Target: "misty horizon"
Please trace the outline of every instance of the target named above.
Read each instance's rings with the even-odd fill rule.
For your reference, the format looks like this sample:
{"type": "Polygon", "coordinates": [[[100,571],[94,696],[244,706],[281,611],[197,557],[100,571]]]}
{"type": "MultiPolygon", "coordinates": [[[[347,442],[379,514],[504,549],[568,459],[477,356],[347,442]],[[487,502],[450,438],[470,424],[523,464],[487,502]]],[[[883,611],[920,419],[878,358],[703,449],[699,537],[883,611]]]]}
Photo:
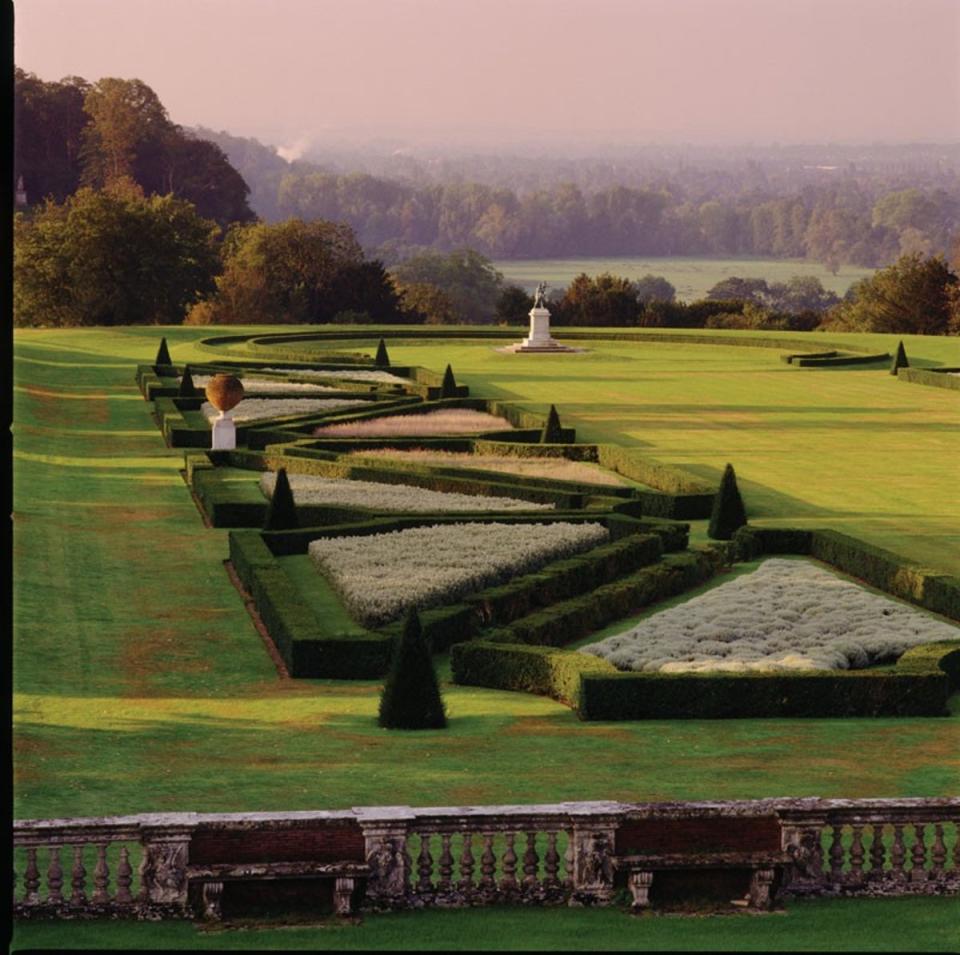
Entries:
{"type": "Polygon", "coordinates": [[[945,0],[678,0],[311,0],[18,0],[15,4],[15,62],[48,82],[68,76],[138,78],[155,90],[175,122],[257,139],[292,155],[298,143],[328,140],[349,147],[394,141],[396,148],[470,149],[479,151],[574,149],[591,153],[645,147],[930,144],[960,142],[960,4],[945,0]]]}

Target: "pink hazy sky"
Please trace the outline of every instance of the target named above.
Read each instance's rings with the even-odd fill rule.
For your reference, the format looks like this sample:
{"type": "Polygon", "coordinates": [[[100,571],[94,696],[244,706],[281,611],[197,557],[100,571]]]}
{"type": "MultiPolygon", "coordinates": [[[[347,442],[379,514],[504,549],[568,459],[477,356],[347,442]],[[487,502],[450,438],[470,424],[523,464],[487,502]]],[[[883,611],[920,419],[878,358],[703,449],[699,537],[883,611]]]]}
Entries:
{"type": "Polygon", "coordinates": [[[848,142],[957,141],[960,137],[960,0],[15,0],[15,58],[17,65],[50,81],[66,75],[138,77],[155,89],[176,123],[199,124],[281,145],[339,134],[361,140],[379,135],[484,142],[510,141],[697,142],[848,142]]]}

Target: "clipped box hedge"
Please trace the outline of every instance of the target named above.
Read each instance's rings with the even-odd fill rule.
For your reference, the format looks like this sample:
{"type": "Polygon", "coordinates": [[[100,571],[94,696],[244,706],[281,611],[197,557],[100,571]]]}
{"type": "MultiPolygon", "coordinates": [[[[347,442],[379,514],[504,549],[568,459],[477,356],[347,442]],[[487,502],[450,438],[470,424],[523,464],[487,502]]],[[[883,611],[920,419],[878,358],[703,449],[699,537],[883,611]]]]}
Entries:
{"type": "Polygon", "coordinates": [[[891,670],[854,670],[760,673],[707,673],[673,674],[645,673],[585,674],[582,679],[577,713],[585,720],[682,719],[911,716],[948,716],[947,700],[956,687],[960,661],[960,641],[916,647],[903,655],[899,664],[891,670]]]}
{"type": "Polygon", "coordinates": [[[791,364],[795,367],[818,368],[843,367],[878,363],[891,361],[892,357],[888,352],[868,355],[838,355],[834,357],[796,357],[791,364]]]}
{"type": "Polygon", "coordinates": [[[688,552],[664,556],[660,561],[595,589],[589,593],[555,603],[548,607],[538,610],[486,635],[486,639],[498,643],[562,646],[637,612],[648,605],[683,592],[709,579],[716,572],[711,562],[703,553],[688,552]]]}
{"type": "Polygon", "coordinates": [[[935,370],[909,367],[903,367],[898,370],[897,375],[898,379],[906,382],[955,390],[960,390],[960,374],[950,374],[960,372],[960,367],[939,368],[935,370]]]}
{"type": "Polygon", "coordinates": [[[579,707],[581,679],[586,674],[601,676],[617,672],[611,663],[598,657],[542,646],[512,645],[477,640],[472,642],[456,644],[451,648],[451,662],[454,681],[458,684],[532,693],[551,697],[574,708],[579,707]]]}
{"type": "Polygon", "coordinates": [[[256,531],[234,531],[229,534],[230,559],[240,580],[251,595],[259,615],[292,676],[343,679],[372,679],[382,676],[388,669],[394,642],[391,636],[367,631],[358,626],[355,631],[340,633],[325,632],[323,623],[305,602],[298,589],[256,531]]]}

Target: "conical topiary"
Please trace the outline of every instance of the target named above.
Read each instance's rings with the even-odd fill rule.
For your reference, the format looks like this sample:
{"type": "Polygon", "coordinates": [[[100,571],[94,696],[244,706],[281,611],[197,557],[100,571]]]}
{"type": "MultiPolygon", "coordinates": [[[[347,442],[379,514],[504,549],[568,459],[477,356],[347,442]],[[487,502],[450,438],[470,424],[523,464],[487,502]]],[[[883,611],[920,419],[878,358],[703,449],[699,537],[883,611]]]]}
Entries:
{"type": "Polygon", "coordinates": [[[390,362],[384,339],[380,338],[374,362],[377,367],[390,367],[390,362]]]}
{"type": "Polygon", "coordinates": [[[710,538],[718,540],[730,540],[737,529],[747,523],[745,508],[739,492],[733,467],[728,463],[725,468],[718,491],[715,497],[708,532],[710,538]]]}
{"type": "Polygon", "coordinates": [[[170,366],[172,362],[165,337],[162,337],[155,359],[154,364],[156,366],[170,366]]]}
{"type": "Polygon", "coordinates": [[[457,391],[457,387],[454,375],[451,366],[448,364],[445,371],[441,388],[441,398],[452,398],[456,397],[457,391]]]}
{"type": "Polygon", "coordinates": [[[559,416],[554,405],[551,404],[546,423],[541,436],[541,443],[550,444],[562,443],[562,434],[559,416]]]}
{"type": "Polygon", "coordinates": [[[185,369],[180,381],[178,389],[178,397],[195,397],[196,389],[191,375],[189,369],[185,369]]]}
{"type": "Polygon", "coordinates": [[[440,729],[446,726],[445,710],[429,648],[423,636],[418,614],[413,608],[407,616],[399,642],[395,650],[390,670],[381,695],[378,722],[381,727],[399,729],[440,729]]]}
{"type": "Polygon", "coordinates": [[[902,340],[898,344],[897,350],[891,370],[891,375],[897,375],[900,368],[909,367],[909,362],[907,358],[902,340]]]}
{"type": "Polygon", "coordinates": [[[299,525],[293,496],[285,468],[280,468],[277,472],[274,490],[269,503],[264,524],[264,530],[284,530],[297,529],[299,525]]]}

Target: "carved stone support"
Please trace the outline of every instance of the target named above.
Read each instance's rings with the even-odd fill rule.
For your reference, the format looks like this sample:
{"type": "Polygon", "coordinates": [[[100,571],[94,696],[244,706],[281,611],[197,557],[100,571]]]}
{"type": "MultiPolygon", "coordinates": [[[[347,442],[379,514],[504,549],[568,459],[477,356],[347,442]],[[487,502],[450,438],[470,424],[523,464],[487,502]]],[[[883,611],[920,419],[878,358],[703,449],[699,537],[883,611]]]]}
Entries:
{"type": "Polygon", "coordinates": [[[575,819],[573,835],[574,845],[574,884],[570,904],[590,904],[605,905],[610,903],[613,896],[615,829],[617,822],[616,815],[599,813],[584,819],[575,819]]]}
{"type": "Polygon", "coordinates": [[[914,824],[914,830],[915,838],[911,855],[912,866],[910,872],[910,881],[915,883],[927,881],[928,876],[926,864],[925,826],[921,824],[914,824]]]}
{"type": "MultiPolygon", "coordinates": [[[[191,830],[167,827],[157,830],[146,828],[142,829],[143,854],[139,871],[141,883],[141,901],[148,905],[185,909],[187,904],[187,870],[191,830]]],[[[118,886],[120,881],[118,872],[118,886]]]]}
{"type": "Polygon", "coordinates": [[[224,882],[214,881],[203,882],[202,889],[203,915],[204,919],[218,921],[222,919],[222,897],[224,886],[224,882]]]}
{"type": "Polygon", "coordinates": [[[632,911],[641,911],[650,908],[649,893],[652,885],[654,873],[650,871],[630,871],[628,878],[628,886],[633,898],[632,911]]]}
{"type": "Polygon", "coordinates": [[[107,850],[107,843],[100,842],[96,846],[96,861],[94,871],[94,893],[92,899],[93,903],[102,904],[109,902],[109,869],[106,856],[107,850]]]}
{"type": "Polygon", "coordinates": [[[337,916],[349,916],[352,912],[352,899],[355,883],[354,877],[337,877],[335,881],[333,900],[334,902],[334,911],[337,916]]]}
{"type": "Polygon", "coordinates": [[[407,849],[408,829],[414,818],[412,811],[407,807],[388,807],[375,814],[358,811],[358,820],[363,832],[365,844],[365,859],[370,868],[366,892],[366,904],[372,908],[403,908],[411,895],[411,875],[413,864],[407,849]]]}
{"type": "Polygon", "coordinates": [[[749,901],[752,908],[760,910],[770,910],[773,901],[772,890],[776,870],[772,869],[758,869],[753,872],[749,889],[749,901]]]}
{"type": "Polygon", "coordinates": [[[782,829],[782,848],[792,860],[786,871],[786,881],[791,892],[797,894],[819,894],[827,888],[828,881],[823,870],[823,855],[821,843],[821,837],[826,824],[826,819],[813,817],[797,823],[784,822],[782,829]]]}

